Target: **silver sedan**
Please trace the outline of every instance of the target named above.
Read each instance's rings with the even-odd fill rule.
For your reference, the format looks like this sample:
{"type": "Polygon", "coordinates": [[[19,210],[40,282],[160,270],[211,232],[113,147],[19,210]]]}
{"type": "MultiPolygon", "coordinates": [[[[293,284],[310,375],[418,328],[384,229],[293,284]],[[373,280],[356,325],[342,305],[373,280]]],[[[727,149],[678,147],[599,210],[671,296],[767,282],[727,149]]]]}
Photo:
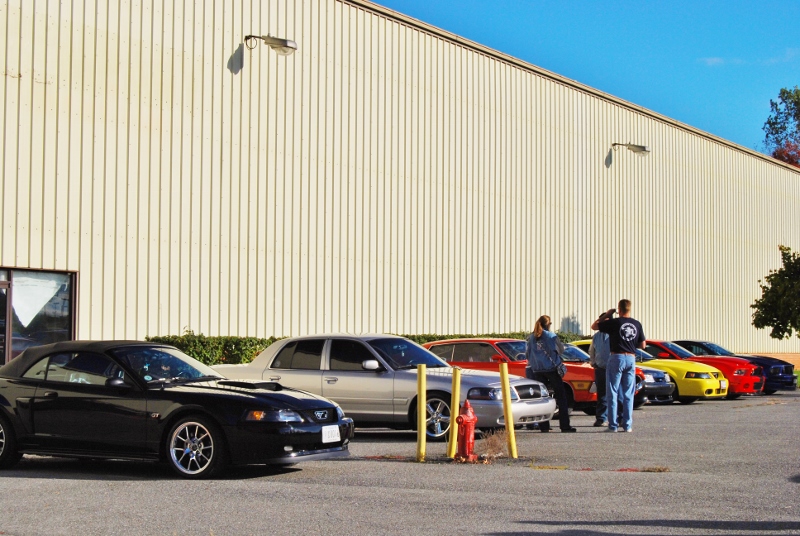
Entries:
{"type": "MultiPolygon", "coordinates": [[[[432,353],[408,339],[391,335],[350,336],[346,335],[321,335],[282,339],[272,344],[250,363],[242,365],[219,365],[212,367],[228,378],[272,381],[323,396],[339,404],[347,415],[360,427],[388,427],[400,429],[414,428],[416,424],[417,388],[417,365],[426,364],[427,402],[427,434],[430,439],[444,439],[450,427],[453,368],[432,353]]],[[[489,429],[505,426],[499,373],[473,370],[462,370],[460,403],[468,399],[478,419],[477,428],[489,429]]],[[[555,410],[555,402],[544,385],[536,381],[510,375],[513,422],[518,425],[550,420],[555,410]]]]}

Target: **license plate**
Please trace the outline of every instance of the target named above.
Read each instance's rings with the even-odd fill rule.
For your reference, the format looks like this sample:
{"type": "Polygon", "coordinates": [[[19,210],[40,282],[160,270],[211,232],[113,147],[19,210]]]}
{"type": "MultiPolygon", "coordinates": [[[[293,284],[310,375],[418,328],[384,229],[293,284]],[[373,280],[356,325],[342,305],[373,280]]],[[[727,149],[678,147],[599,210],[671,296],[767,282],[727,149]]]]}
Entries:
{"type": "Polygon", "coordinates": [[[727,380],[721,380],[720,383],[720,388],[723,389],[727,389],[728,385],[728,384],[727,380]]]}
{"type": "Polygon", "coordinates": [[[328,426],[322,426],[322,442],[324,443],[337,442],[341,441],[340,432],[338,425],[332,425],[328,426]]]}

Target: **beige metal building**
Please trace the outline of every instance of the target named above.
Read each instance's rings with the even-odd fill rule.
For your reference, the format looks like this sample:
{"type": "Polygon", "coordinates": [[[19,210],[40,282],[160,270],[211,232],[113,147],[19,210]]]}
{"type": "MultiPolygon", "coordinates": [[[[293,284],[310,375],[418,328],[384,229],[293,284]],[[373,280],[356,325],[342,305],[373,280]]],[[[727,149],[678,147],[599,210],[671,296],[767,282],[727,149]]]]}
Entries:
{"type": "Polygon", "coordinates": [[[780,264],[779,243],[800,250],[800,172],[763,155],[384,8],[361,0],[61,1],[10,0],[0,6],[2,81],[0,85],[0,307],[6,358],[26,345],[63,338],[134,338],[192,330],[209,335],[276,336],[325,332],[478,333],[528,329],[541,313],[553,316],[557,327],[587,333],[595,316],[627,296],[650,338],[709,338],[741,352],[800,353],[800,340],[776,341],[750,326],[750,304],[760,295],[758,280],[780,264]],[[243,41],[247,34],[280,36],[297,41],[297,53],[281,57],[258,40],[243,41]],[[614,143],[647,145],[651,152],[638,154],[614,143]]]}

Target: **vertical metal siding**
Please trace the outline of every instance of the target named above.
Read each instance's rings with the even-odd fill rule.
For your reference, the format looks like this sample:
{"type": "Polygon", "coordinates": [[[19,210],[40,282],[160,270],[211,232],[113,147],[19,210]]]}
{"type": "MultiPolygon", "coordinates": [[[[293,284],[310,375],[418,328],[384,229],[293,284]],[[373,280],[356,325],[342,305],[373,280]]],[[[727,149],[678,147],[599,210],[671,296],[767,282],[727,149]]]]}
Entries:
{"type": "Polygon", "coordinates": [[[471,333],[528,329],[540,314],[550,314],[559,326],[585,332],[598,313],[628,296],[650,337],[702,337],[722,341],[739,350],[799,351],[796,341],[776,342],[749,326],[750,304],[759,294],[757,281],[779,265],[778,243],[800,249],[800,174],[705,135],[506,58],[360,0],[195,2],[11,0],[0,7],[2,39],[1,128],[0,266],[80,271],[80,338],[136,338],[191,329],[208,334],[283,335],[325,332],[471,333]],[[299,52],[280,58],[261,43],[252,51],[242,45],[244,34],[283,35],[298,42],[299,52]],[[611,146],[615,141],[648,144],[653,152],[645,158],[611,146]]]}

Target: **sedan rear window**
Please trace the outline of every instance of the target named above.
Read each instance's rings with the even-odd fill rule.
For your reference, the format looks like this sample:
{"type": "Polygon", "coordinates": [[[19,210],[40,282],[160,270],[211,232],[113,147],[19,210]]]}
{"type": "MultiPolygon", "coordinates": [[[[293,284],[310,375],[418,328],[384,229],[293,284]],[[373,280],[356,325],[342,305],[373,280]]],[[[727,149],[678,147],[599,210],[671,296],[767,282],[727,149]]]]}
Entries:
{"type": "Polygon", "coordinates": [[[303,340],[291,342],[281,349],[275,358],[270,368],[275,369],[320,370],[322,350],[324,345],[324,339],[314,339],[312,340],[303,340]]]}

